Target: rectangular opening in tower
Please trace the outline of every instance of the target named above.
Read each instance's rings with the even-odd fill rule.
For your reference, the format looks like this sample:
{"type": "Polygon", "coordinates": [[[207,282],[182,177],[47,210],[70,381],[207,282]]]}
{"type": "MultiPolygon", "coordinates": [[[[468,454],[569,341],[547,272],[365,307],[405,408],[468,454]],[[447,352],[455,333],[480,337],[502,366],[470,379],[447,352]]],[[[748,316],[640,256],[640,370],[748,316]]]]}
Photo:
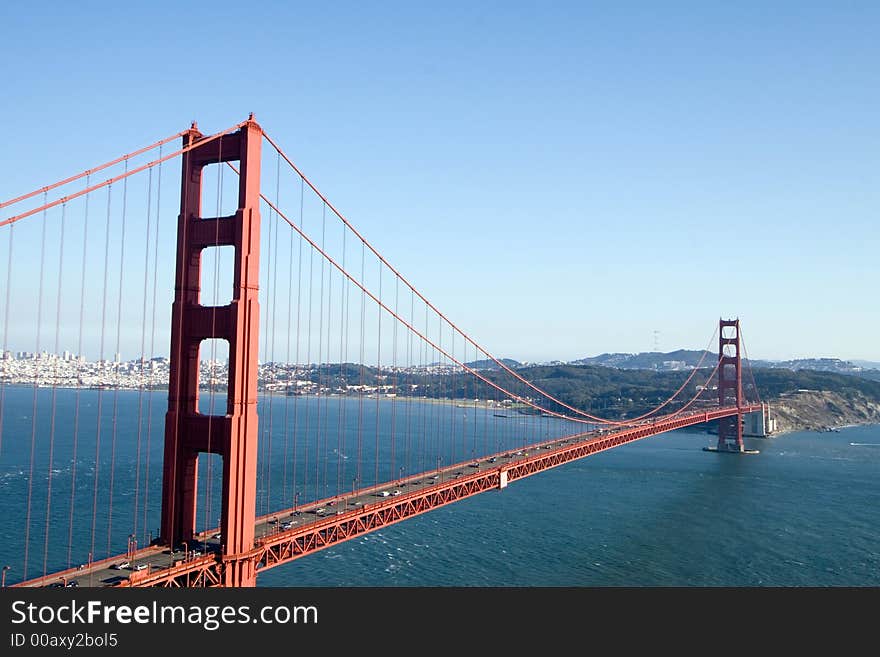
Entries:
{"type": "Polygon", "coordinates": [[[197,480],[198,484],[195,528],[197,533],[210,532],[204,538],[210,541],[214,530],[219,528],[222,508],[222,493],[223,459],[220,454],[200,453],[198,459],[198,471],[197,480]]]}
{"type": "Polygon", "coordinates": [[[200,300],[202,306],[216,307],[228,305],[233,297],[233,285],[234,281],[233,272],[235,250],[233,246],[205,247],[201,252],[200,291],[201,289],[200,300]]]}
{"type": "MultiPolygon", "coordinates": [[[[239,207],[239,176],[229,164],[224,162],[207,164],[201,170],[201,217],[220,217],[233,215],[239,207]]],[[[231,162],[236,169],[240,168],[240,162],[231,162]]]]}
{"type": "Polygon", "coordinates": [[[726,325],[721,327],[721,337],[724,339],[737,339],[737,327],[734,325],[726,325]]]}
{"type": "Polygon", "coordinates": [[[207,339],[200,342],[199,357],[199,394],[198,413],[205,415],[225,415],[227,411],[229,372],[229,343],[223,339],[207,339]]]}

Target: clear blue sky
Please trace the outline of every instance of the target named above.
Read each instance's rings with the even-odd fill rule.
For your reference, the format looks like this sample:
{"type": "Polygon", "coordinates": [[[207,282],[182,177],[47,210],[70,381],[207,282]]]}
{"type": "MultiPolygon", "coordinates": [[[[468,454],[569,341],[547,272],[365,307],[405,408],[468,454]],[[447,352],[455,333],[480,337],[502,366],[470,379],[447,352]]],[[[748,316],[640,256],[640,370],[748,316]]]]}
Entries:
{"type": "Polygon", "coordinates": [[[187,127],[194,118],[207,133],[243,120],[250,110],[339,209],[438,307],[497,355],[526,360],[572,359],[609,351],[639,352],[653,349],[657,330],[660,350],[704,347],[719,316],[740,316],[752,358],[831,356],[880,360],[880,37],[880,4],[873,2],[462,2],[426,3],[159,2],[5,3],[0,10],[4,143],[0,196],[3,200],[187,127]]]}

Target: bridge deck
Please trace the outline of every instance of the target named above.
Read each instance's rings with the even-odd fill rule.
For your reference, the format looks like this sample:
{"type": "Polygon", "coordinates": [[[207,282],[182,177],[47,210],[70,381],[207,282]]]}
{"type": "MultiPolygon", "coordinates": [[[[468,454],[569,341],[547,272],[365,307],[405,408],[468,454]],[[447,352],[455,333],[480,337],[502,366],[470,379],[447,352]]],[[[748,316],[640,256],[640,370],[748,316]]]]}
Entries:
{"type": "MultiPolygon", "coordinates": [[[[472,463],[465,462],[380,485],[355,491],[353,495],[326,499],[296,508],[285,509],[256,519],[256,546],[247,556],[257,561],[259,572],[481,492],[502,488],[512,481],[615,447],[662,433],[737,414],[760,411],[760,404],[738,408],[731,407],[661,418],[624,429],[603,429],[535,444],[523,449],[484,457],[472,463]]],[[[127,555],[120,555],[82,566],[20,583],[15,586],[62,586],[75,580],[78,586],[172,586],[215,586],[221,583],[224,563],[220,550],[220,539],[215,530],[202,535],[181,553],[158,546],[145,547],[133,554],[130,567],[116,567],[129,561],[127,555]],[[142,564],[146,567],[140,570],[132,569],[142,564]]]]}

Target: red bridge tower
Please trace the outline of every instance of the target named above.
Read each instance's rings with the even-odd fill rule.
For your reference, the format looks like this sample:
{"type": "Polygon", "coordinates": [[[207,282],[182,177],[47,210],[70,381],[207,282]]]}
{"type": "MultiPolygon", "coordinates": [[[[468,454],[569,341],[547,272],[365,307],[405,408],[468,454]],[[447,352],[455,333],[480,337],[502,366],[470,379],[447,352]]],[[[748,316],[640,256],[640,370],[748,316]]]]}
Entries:
{"type": "MultiPolygon", "coordinates": [[[[742,407],[743,396],[742,391],[740,325],[739,319],[733,320],[720,319],[719,329],[718,401],[721,408],[731,406],[742,407]]],[[[739,413],[733,416],[726,417],[719,420],[717,450],[722,451],[743,452],[743,414],[739,413]]]]}
{"type": "Polygon", "coordinates": [[[227,586],[255,586],[256,572],[253,558],[257,460],[257,383],[259,314],[258,289],[260,226],[260,159],[262,131],[252,117],[237,131],[199,145],[204,136],[194,126],[184,137],[184,147],[196,145],[182,156],[181,208],[178,223],[176,281],[172,313],[169,400],[166,417],[160,542],[172,546],[192,539],[196,529],[197,480],[199,453],[219,454],[223,459],[221,528],[222,585],[227,586]],[[216,338],[229,341],[229,373],[226,415],[204,415],[198,411],[199,355],[201,341],[216,338]],[[221,165],[232,160],[240,163],[238,210],[230,217],[201,217],[202,168],[211,164],[221,165]],[[209,307],[200,304],[201,255],[205,247],[234,246],[232,301],[226,306],[209,307]]]}

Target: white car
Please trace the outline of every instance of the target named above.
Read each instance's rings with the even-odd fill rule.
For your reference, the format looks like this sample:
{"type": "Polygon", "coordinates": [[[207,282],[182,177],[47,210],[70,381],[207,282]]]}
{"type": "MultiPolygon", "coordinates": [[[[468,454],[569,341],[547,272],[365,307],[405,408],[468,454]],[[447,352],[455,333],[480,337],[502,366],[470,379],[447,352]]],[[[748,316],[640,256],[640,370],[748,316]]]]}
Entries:
{"type": "Polygon", "coordinates": [[[125,561],[112,565],[113,570],[114,569],[120,570],[122,569],[129,568],[130,566],[130,562],[126,561],[125,561]]]}
{"type": "Polygon", "coordinates": [[[144,570],[148,568],[148,565],[144,563],[140,563],[142,564],[138,564],[132,568],[135,571],[140,571],[144,570]]]}

